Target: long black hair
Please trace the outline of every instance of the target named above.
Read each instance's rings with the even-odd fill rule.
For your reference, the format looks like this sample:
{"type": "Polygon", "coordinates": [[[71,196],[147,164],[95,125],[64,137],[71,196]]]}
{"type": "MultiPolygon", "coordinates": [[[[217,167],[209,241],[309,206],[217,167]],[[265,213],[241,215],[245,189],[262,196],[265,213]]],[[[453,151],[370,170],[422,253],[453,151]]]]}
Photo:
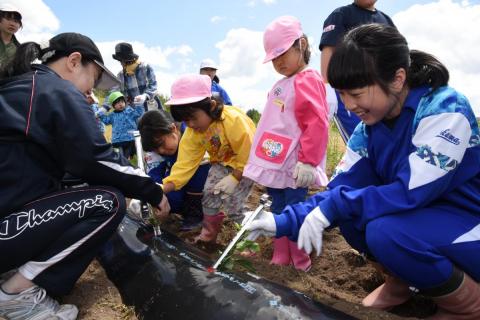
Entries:
{"type": "Polygon", "coordinates": [[[341,42],[336,48],[330,60],[328,68],[328,78],[332,87],[338,89],[354,89],[376,84],[380,86],[385,93],[390,94],[389,85],[393,80],[397,70],[401,68],[405,69],[407,76],[407,83],[410,88],[426,85],[430,86],[433,92],[437,88],[448,84],[449,76],[448,70],[440,61],[430,54],[416,50],[410,51],[406,39],[400,34],[396,28],[379,24],[366,24],[349,31],[341,42]]]}

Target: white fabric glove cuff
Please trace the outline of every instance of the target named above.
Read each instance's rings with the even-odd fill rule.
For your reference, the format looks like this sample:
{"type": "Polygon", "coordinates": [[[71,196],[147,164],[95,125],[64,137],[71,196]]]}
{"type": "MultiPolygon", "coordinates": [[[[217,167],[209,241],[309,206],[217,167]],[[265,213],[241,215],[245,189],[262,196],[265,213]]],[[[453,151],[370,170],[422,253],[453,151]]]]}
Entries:
{"type": "Polygon", "coordinates": [[[330,226],[330,223],[323,213],[321,211],[319,207],[318,206],[313,209],[309,215],[311,215],[322,224],[324,229],[330,226]]]}

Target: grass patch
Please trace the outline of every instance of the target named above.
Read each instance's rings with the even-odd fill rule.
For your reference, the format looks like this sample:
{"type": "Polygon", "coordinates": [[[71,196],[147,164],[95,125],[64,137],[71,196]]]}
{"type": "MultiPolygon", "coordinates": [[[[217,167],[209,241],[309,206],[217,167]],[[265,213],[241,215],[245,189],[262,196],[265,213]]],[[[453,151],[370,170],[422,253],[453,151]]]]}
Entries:
{"type": "Polygon", "coordinates": [[[332,177],[331,176],[335,168],[341,159],[346,149],[345,143],[344,143],[338,130],[333,121],[329,125],[329,139],[327,147],[327,155],[326,172],[328,177],[332,177]]]}

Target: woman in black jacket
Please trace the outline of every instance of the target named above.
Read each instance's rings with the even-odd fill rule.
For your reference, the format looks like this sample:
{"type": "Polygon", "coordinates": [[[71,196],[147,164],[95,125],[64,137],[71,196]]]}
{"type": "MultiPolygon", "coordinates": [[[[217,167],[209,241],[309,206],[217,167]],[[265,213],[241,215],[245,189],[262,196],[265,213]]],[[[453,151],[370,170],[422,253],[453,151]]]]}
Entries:
{"type": "Polygon", "coordinates": [[[24,44],[19,49],[11,65],[4,69],[0,87],[0,184],[0,273],[18,269],[16,273],[0,286],[0,317],[42,319],[56,316],[61,319],[75,319],[79,310],[73,305],[60,305],[45,294],[64,295],[70,290],[93,258],[102,244],[110,237],[125,214],[125,197],[136,198],[149,202],[160,213],[168,210],[168,204],[159,185],[137,169],[123,165],[96,126],[93,113],[84,96],[94,87],[107,89],[116,83],[115,76],[104,67],[102,57],[96,45],[88,37],[75,33],[63,33],[51,39],[47,48],[42,49],[35,43],[24,44]],[[61,190],[61,180],[66,172],[89,183],[87,187],[61,190]],[[37,57],[43,62],[39,65],[30,65],[30,59],[37,57]]]}

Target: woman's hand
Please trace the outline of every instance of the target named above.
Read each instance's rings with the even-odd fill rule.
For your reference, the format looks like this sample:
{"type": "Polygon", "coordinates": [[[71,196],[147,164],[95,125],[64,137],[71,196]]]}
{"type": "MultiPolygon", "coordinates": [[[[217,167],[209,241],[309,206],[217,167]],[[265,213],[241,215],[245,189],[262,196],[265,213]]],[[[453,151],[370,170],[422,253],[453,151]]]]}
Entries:
{"type": "Polygon", "coordinates": [[[162,220],[166,219],[167,218],[169,214],[171,209],[169,204],[168,199],[165,194],[164,194],[162,199],[159,205],[155,208],[154,209],[154,215],[158,218],[162,220]]]}

